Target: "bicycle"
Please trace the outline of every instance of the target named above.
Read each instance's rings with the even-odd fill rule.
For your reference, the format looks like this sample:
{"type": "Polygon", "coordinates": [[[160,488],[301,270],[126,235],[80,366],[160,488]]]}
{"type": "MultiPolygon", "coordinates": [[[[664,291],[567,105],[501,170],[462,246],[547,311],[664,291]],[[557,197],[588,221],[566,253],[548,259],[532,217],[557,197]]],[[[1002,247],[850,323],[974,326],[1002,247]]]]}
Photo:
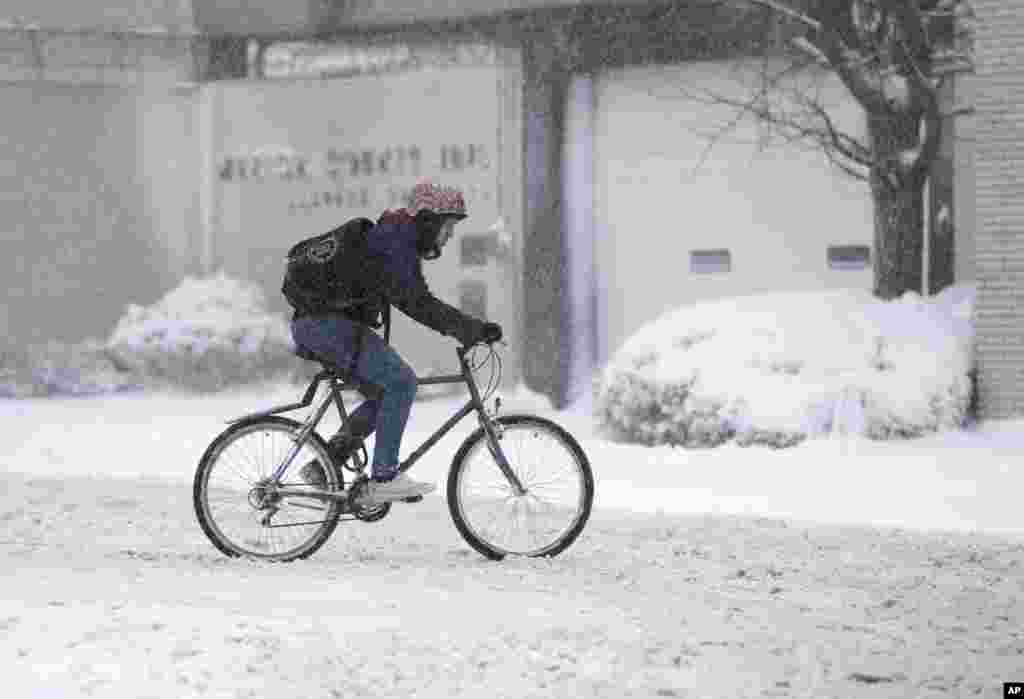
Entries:
{"type": "MultiPolygon", "coordinates": [[[[365,446],[358,448],[345,463],[335,463],[316,428],[333,402],[345,427],[348,416],[341,392],[356,391],[372,396],[374,388],[350,379],[345,371],[323,358],[298,347],[296,355],[322,364],[300,401],[229,420],[229,426],[210,443],[197,466],[193,486],[193,504],[201,528],[215,547],[225,555],[286,562],[309,557],[323,546],[341,521],[377,522],[389,514],[391,503],[367,504],[364,499],[368,461],[365,446]],[[296,470],[313,458],[319,459],[328,478],[324,488],[283,480],[294,464],[296,470]],[[278,414],[314,406],[302,423],[278,414]],[[315,512],[317,520],[303,521],[294,519],[315,512]],[[355,474],[346,488],[345,470],[355,474]],[[256,463],[262,456],[269,456],[267,464],[256,463]]],[[[466,383],[469,400],[398,466],[401,472],[409,469],[462,419],[475,412],[480,426],[465,439],[453,457],[447,479],[446,495],[449,512],[459,533],[472,548],[492,561],[508,556],[551,557],[563,552],[579,537],[589,519],[594,495],[594,483],[589,461],[575,438],[552,420],[529,414],[500,415],[500,397],[495,398],[493,414],[484,405],[500,383],[501,360],[491,344],[486,359],[474,365],[472,352],[484,345],[456,348],[461,373],[418,379],[418,385],[466,383]],[[486,391],[481,395],[474,373],[490,362],[493,367],[486,391]],[[494,525],[502,515],[512,522],[504,527],[494,525]],[[537,515],[540,524],[527,521],[537,515]]]]}

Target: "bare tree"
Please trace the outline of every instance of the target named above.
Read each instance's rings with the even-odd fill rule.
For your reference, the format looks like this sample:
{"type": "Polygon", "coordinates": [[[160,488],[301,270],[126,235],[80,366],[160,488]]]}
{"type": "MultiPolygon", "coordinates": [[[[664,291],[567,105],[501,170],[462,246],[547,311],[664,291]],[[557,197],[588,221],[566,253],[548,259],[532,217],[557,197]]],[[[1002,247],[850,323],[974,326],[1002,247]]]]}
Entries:
{"type": "MultiPolygon", "coordinates": [[[[836,167],[870,186],[874,207],[874,293],[882,298],[893,298],[908,290],[922,290],[922,254],[925,232],[925,186],[939,151],[942,123],[939,94],[945,76],[941,65],[950,58],[948,42],[937,37],[936,27],[962,27],[971,15],[966,0],[802,0],[726,0],[729,4],[767,7],[776,14],[784,33],[791,35],[783,61],[765,62],[756,85],[740,98],[705,91],[705,99],[737,108],[739,117],[751,116],[791,143],[810,144],[824,152],[836,167]],[[815,65],[834,73],[865,112],[867,138],[842,130],[817,93],[794,86],[793,78],[815,65]]],[[[952,280],[951,258],[948,271],[932,276],[952,280]]],[[[718,135],[735,125],[724,125],[718,135]]]]}

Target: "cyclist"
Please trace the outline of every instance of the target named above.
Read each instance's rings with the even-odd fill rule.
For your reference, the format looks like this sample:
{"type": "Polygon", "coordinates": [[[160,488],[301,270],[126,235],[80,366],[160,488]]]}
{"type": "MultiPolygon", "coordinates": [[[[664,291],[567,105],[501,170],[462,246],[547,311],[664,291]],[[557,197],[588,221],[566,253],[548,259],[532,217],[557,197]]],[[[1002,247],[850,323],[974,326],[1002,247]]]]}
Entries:
{"type": "MultiPolygon", "coordinates": [[[[360,290],[357,305],[343,311],[312,315],[296,312],[290,327],[296,344],[343,367],[352,366],[353,378],[379,391],[367,397],[328,444],[333,456],[340,464],[362,445],[362,440],[376,429],[377,435],[366,496],[373,502],[384,503],[424,495],[434,490],[436,485],[417,481],[398,471],[400,443],[417,389],[417,378],[413,370],[385,340],[369,329],[381,315],[387,324],[391,304],[414,320],[446,336],[452,336],[466,346],[482,342],[496,342],[503,336],[500,325],[476,319],[441,301],[430,292],[422,272],[422,260],[437,259],[452,236],[456,224],[467,217],[463,192],[422,180],[415,185],[407,208],[385,211],[367,234],[367,255],[354,286],[360,290]]],[[[326,475],[318,459],[305,464],[299,472],[304,481],[319,488],[326,486],[326,475]]]]}

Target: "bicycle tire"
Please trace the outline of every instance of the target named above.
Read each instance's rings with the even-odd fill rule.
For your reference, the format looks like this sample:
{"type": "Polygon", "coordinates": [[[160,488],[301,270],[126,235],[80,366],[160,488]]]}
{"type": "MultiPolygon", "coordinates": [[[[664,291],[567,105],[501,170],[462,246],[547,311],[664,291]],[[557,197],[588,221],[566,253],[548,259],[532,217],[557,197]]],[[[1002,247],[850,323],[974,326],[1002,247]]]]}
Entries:
{"type": "MultiPolygon", "coordinates": [[[[236,423],[225,430],[210,443],[200,460],[193,480],[193,505],[200,526],[206,536],[219,551],[230,557],[241,557],[284,562],[307,558],[320,549],[333,533],[338,524],[342,505],[336,501],[325,503],[323,519],[313,534],[300,544],[284,552],[265,554],[246,548],[231,539],[217,522],[209,504],[209,482],[212,470],[216,467],[219,457],[232,445],[248,434],[262,430],[288,433],[289,439],[300,430],[301,426],[297,421],[278,416],[265,416],[236,423]]],[[[326,443],[317,433],[313,432],[304,446],[312,451],[329,470],[328,477],[333,475],[332,486],[344,488],[344,478],[340,468],[330,458],[326,443]]],[[[297,468],[294,462],[290,469],[297,468]]],[[[250,507],[256,508],[249,502],[250,507]]]]}
{"type": "MultiPolygon", "coordinates": [[[[594,495],[594,482],[591,467],[583,450],[573,436],[553,421],[535,415],[509,415],[496,418],[494,422],[502,433],[503,450],[528,491],[530,487],[522,464],[517,465],[517,450],[504,447],[509,431],[523,429],[548,436],[572,458],[578,479],[579,492],[575,504],[577,511],[572,521],[550,541],[533,550],[515,551],[492,540],[468,519],[465,486],[467,469],[471,468],[471,460],[478,451],[489,452],[483,427],[479,428],[466,439],[454,456],[447,480],[447,499],[449,511],[456,527],[462,537],[474,549],[491,560],[501,560],[510,555],[530,557],[553,557],[567,549],[581,534],[590,516],[594,495]]],[[[501,473],[489,453],[482,460],[489,460],[497,474],[501,473]]],[[[508,494],[504,499],[506,505],[513,496],[508,494]]],[[[508,485],[502,475],[500,480],[508,485]]]]}

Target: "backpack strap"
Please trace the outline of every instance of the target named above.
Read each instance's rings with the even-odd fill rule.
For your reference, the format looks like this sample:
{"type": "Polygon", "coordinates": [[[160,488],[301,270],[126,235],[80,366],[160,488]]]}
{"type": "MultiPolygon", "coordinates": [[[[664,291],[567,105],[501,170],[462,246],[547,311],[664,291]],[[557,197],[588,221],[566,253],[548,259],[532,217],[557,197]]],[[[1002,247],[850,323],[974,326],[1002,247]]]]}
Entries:
{"type": "Polygon", "coordinates": [[[358,327],[358,336],[356,342],[356,348],[349,363],[347,370],[348,377],[355,378],[355,373],[358,361],[362,353],[365,340],[365,335],[368,330],[362,323],[355,323],[358,327]]]}

